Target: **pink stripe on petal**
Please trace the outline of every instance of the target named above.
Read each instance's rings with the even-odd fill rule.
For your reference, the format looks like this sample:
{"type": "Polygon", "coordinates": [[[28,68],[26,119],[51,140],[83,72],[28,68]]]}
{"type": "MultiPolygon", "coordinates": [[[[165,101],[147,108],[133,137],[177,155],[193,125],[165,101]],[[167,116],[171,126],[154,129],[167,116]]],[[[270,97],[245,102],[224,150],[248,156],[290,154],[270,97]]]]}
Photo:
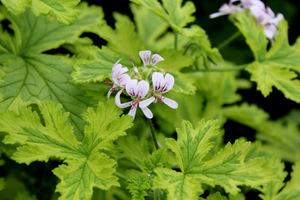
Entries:
{"type": "Polygon", "coordinates": [[[124,74],[120,76],[118,80],[119,80],[119,86],[121,86],[121,87],[125,85],[126,84],[131,80],[129,75],[128,74],[124,74]]]}
{"type": "Polygon", "coordinates": [[[136,96],[137,94],[137,83],[138,83],[136,79],[132,79],[130,80],[129,80],[125,87],[126,87],[126,92],[131,96],[136,96]]]}
{"type": "Polygon", "coordinates": [[[175,101],[165,97],[162,97],[161,99],[163,103],[164,103],[170,107],[174,109],[177,109],[178,107],[178,103],[175,101]]]}
{"type": "Polygon", "coordinates": [[[143,80],[142,80],[138,83],[137,88],[137,95],[140,99],[144,98],[147,94],[149,90],[149,83],[143,80]]]}
{"type": "Polygon", "coordinates": [[[146,51],[141,51],[140,50],[139,55],[143,62],[144,66],[148,65],[149,63],[150,58],[151,54],[151,51],[149,50],[144,50],[146,51]]]}
{"type": "Polygon", "coordinates": [[[160,89],[164,83],[164,78],[162,73],[158,72],[154,72],[152,75],[152,81],[154,90],[156,90],[156,91],[160,89]]]}
{"type": "Polygon", "coordinates": [[[156,54],[154,54],[153,56],[152,54],[151,63],[149,64],[154,65],[155,65],[155,64],[164,60],[160,55],[156,54]]]}
{"type": "Polygon", "coordinates": [[[173,76],[170,74],[168,72],[165,76],[165,81],[166,89],[163,93],[170,91],[173,87],[175,81],[173,76]]]}

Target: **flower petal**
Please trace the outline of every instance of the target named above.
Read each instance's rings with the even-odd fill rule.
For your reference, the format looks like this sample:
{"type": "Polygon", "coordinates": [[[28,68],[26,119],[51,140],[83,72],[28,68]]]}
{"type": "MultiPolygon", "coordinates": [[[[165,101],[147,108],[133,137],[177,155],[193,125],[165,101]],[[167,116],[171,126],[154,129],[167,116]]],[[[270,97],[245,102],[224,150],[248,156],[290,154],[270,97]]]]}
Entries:
{"type": "Polygon", "coordinates": [[[162,73],[158,72],[154,72],[152,75],[152,81],[154,90],[158,91],[164,84],[164,78],[162,73]]]}
{"type": "Polygon", "coordinates": [[[149,108],[145,107],[146,108],[141,108],[144,114],[148,119],[152,119],[153,118],[153,114],[149,108]]]}
{"type": "Polygon", "coordinates": [[[137,88],[137,92],[136,96],[140,98],[140,99],[144,98],[147,94],[149,90],[149,83],[147,81],[143,80],[142,80],[138,83],[137,88]]]}
{"type": "Polygon", "coordinates": [[[164,103],[170,107],[174,109],[177,109],[178,107],[178,103],[175,101],[171,99],[164,97],[161,98],[161,99],[163,103],[164,103]]]}
{"type": "Polygon", "coordinates": [[[136,79],[132,79],[128,81],[125,87],[126,87],[126,91],[129,95],[134,97],[137,96],[137,83],[138,83],[136,79]]]}
{"type": "Polygon", "coordinates": [[[140,51],[139,54],[141,59],[142,59],[144,66],[148,65],[149,63],[150,58],[151,54],[151,51],[150,50],[146,50],[144,51],[140,51]]]}
{"type": "Polygon", "coordinates": [[[133,101],[125,103],[122,104],[120,100],[120,96],[123,91],[124,90],[120,90],[116,95],[115,98],[115,104],[120,108],[125,108],[131,106],[132,102],[133,101]]]}
{"type": "Polygon", "coordinates": [[[167,73],[165,76],[165,90],[162,92],[160,93],[164,93],[170,91],[173,87],[175,81],[173,76],[171,74],[167,73]]]}
{"type": "Polygon", "coordinates": [[[155,54],[153,55],[152,55],[150,64],[153,65],[154,65],[159,62],[164,60],[160,55],[156,54],[155,54]]]}
{"type": "Polygon", "coordinates": [[[137,108],[134,106],[132,106],[128,114],[128,115],[133,116],[133,120],[134,120],[136,113],[137,108]]]}
{"type": "Polygon", "coordinates": [[[125,85],[126,84],[131,80],[129,75],[127,74],[122,74],[118,79],[119,86],[121,86],[121,87],[125,85]]]}
{"type": "Polygon", "coordinates": [[[149,98],[140,102],[139,105],[140,108],[144,108],[148,106],[155,101],[156,98],[153,96],[149,98]]]}

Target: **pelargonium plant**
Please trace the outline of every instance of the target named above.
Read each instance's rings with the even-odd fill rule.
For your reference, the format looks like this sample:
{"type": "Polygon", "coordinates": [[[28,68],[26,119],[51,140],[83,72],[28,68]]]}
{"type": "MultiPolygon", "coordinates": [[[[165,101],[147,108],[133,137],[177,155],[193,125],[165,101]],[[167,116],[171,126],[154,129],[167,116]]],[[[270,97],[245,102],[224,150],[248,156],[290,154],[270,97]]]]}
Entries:
{"type": "Polygon", "coordinates": [[[232,0],[226,1],[138,0],[122,1],[110,6],[106,1],[78,0],[38,0],[32,1],[0,0],[0,199],[45,200],[51,199],[74,200],[104,199],[111,200],[143,199],[196,200],[240,200],[251,199],[274,200],[297,200],[300,196],[300,114],[299,110],[300,94],[300,40],[296,38],[292,23],[289,31],[288,21],[293,22],[298,11],[291,1],[232,0]]]}

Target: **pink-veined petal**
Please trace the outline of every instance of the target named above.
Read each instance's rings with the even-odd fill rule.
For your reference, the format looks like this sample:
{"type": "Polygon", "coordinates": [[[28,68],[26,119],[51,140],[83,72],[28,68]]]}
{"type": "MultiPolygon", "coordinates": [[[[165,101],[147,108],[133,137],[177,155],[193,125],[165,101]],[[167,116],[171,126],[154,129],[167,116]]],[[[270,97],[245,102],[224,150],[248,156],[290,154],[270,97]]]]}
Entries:
{"type": "Polygon", "coordinates": [[[178,107],[178,103],[175,101],[171,99],[164,97],[161,98],[161,99],[163,103],[164,103],[170,107],[174,109],[177,109],[178,107]]]}
{"type": "Polygon", "coordinates": [[[119,87],[120,85],[121,87],[125,85],[126,84],[131,80],[129,75],[127,74],[122,74],[118,79],[119,83],[119,87]]]}
{"type": "Polygon", "coordinates": [[[164,93],[170,91],[173,87],[175,81],[173,76],[171,74],[167,73],[165,76],[165,90],[160,93],[164,93]]]}
{"type": "Polygon", "coordinates": [[[147,81],[143,80],[142,80],[138,83],[137,87],[137,91],[136,96],[140,98],[140,99],[144,98],[147,94],[149,90],[149,83],[147,81]]]}
{"type": "Polygon", "coordinates": [[[150,64],[152,65],[156,65],[155,64],[164,60],[160,55],[156,54],[155,54],[153,55],[152,55],[150,64]]]}
{"type": "Polygon", "coordinates": [[[145,107],[146,108],[141,108],[141,109],[146,117],[149,119],[152,119],[153,118],[153,114],[149,108],[145,107]]]}
{"type": "Polygon", "coordinates": [[[132,106],[128,114],[128,115],[133,116],[133,120],[134,120],[136,113],[137,108],[138,107],[132,106]]]}
{"type": "Polygon", "coordinates": [[[152,75],[152,81],[154,90],[156,90],[156,91],[160,89],[164,83],[164,78],[162,73],[158,72],[154,72],[152,75]]]}
{"type": "Polygon", "coordinates": [[[141,51],[140,50],[139,55],[143,62],[144,66],[148,65],[150,60],[151,52],[150,50],[144,50],[146,51],[141,51]]]}
{"type": "Polygon", "coordinates": [[[137,83],[138,83],[136,79],[132,79],[128,81],[125,87],[126,87],[126,91],[130,96],[135,97],[137,93],[137,83]]]}
{"type": "Polygon", "coordinates": [[[132,102],[133,101],[125,103],[121,103],[120,98],[120,96],[123,91],[124,90],[121,90],[116,94],[115,99],[115,104],[120,108],[125,108],[131,106],[132,102]]]}
{"type": "Polygon", "coordinates": [[[140,102],[139,105],[140,108],[144,108],[148,106],[155,101],[156,98],[153,96],[149,98],[140,102]]]}

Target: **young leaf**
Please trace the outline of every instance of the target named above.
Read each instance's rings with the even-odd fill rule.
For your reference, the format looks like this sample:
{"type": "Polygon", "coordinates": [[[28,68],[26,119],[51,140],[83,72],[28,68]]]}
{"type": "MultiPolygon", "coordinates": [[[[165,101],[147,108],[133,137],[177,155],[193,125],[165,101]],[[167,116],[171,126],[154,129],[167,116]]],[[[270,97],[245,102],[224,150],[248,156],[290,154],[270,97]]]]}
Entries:
{"type": "Polygon", "coordinates": [[[284,19],[279,21],[278,28],[278,36],[275,36],[275,41],[271,43],[271,47],[267,52],[267,40],[264,34],[262,26],[257,26],[254,19],[244,12],[238,12],[233,17],[234,23],[242,33],[244,36],[255,57],[255,61],[245,69],[251,73],[251,80],[257,82],[257,89],[261,91],[264,96],[268,96],[271,91],[273,86],[282,91],[286,98],[290,99],[296,102],[300,102],[300,82],[297,78],[297,74],[291,70],[300,71],[300,60],[299,56],[300,50],[300,42],[299,38],[293,46],[289,45],[287,32],[288,30],[288,24],[284,19]]]}
{"type": "Polygon", "coordinates": [[[191,15],[196,11],[194,4],[190,1],[186,2],[182,7],[182,0],[176,0],[175,2],[172,0],[162,0],[163,6],[156,0],[152,0],[148,1],[144,0],[130,0],[133,2],[139,4],[155,13],[159,16],[163,18],[171,27],[174,31],[178,32],[182,32],[182,28],[186,26],[189,23],[194,21],[195,19],[196,18],[191,15]]]}
{"type": "Polygon", "coordinates": [[[81,112],[86,109],[86,106],[93,103],[90,98],[85,98],[84,93],[79,87],[71,83],[72,62],[68,57],[62,56],[44,54],[43,52],[56,48],[65,43],[74,43],[82,32],[101,22],[103,15],[101,9],[94,7],[89,7],[85,4],[81,5],[82,12],[78,19],[68,26],[59,23],[44,16],[35,17],[29,10],[17,16],[11,14],[2,7],[0,9],[11,22],[14,36],[0,32],[0,62],[5,64],[3,81],[0,86],[0,90],[3,100],[0,104],[0,110],[3,111],[14,107],[19,97],[24,100],[30,101],[43,100],[51,100],[57,103],[61,103],[65,111],[71,112],[70,119],[74,126],[77,137],[82,140],[83,134],[83,130],[78,127],[83,127],[83,122],[80,116],[81,112]]]}
{"type": "Polygon", "coordinates": [[[50,14],[54,16],[60,22],[65,24],[69,24],[77,18],[77,15],[81,12],[78,10],[73,9],[79,4],[80,0],[66,0],[62,1],[48,0],[31,0],[33,1],[25,0],[2,0],[3,4],[8,8],[8,10],[18,15],[19,14],[23,13],[25,11],[26,7],[31,7],[32,12],[37,16],[41,14],[50,14]]]}
{"type": "Polygon", "coordinates": [[[251,143],[237,140],[234,144],[227,144],[225,148],[212,157],[207,157],[208,152],[212,149],[215,143],[214,141],[218,133],[216,121],[200,121],[196,129],[193,129],[190,123],[183,121],[181,129],[177,129],[178,135],[177,142],[173,139],[166,139],[166,144],[170,150],[174,152],[176,161],[179,167],[180,172],[165,168],[159,168],[155,170],[157,176],[154,180],[154,187],[168,190],[168,199],[196,199],[203,191],[202,184],[207,184],[213,187],[219,185],[224,188],[226,192],[236,195],[239,191],[238,185],[247,185],[251,187],[256,187],[268,183],[270,179],[278,179],[274,171],[266,165],[263,158],[256,158],[245,161],[245,158],[250,149],[251,143]]]}
{"type": "Polygon", "coordinates": [[[30,108],[23,107],[18,115],[12,111],[7,111],[0,116],[1,131],[8,133],[3,141],[7,144],[14,144],[18,143],[20,146],[11,158],[18,162],[29,164],[34,161],[48,161],[49,158],[58,158],[66,162],[52,171],[61,181],[57,186],[56,191],[62,194],[61,199],[87,199],[91,198],[94,186],[106,190],[113,186],[118,186],[117,178],[113,174],[115,170],[116,162],[105,153],[99,151],[102,150],[109,152],[113,142],[120,136],[125,135],[124,131],[130,127],[132,118],[128,116],[119,117],[121,111],[115,106],[113,100],[107,103],[100,103],[96,111],[91,108],[84,114],[84,119],[87,124],[85,128],[85,136],[82,142],[78,142],[73,132],[73,127],[67,123],[68,114],[61,111],[62,106],[47,102],[42,102],[39,107],[44,124],[41,123],[41,119],[36,112],[32,112],[30,108]]]}
{"type": "Polygon", "coordinates": [[[136,176],[131,178],[127,181],[129,181],[129,185],[127,186],[127,190],[128,188],[131,194],[133,200],[142,200],[146,199],[143,197],[148,196],[148,191],[151,189],[152,185],[152,181],[149,177],[141,176],[136,176]]]}

